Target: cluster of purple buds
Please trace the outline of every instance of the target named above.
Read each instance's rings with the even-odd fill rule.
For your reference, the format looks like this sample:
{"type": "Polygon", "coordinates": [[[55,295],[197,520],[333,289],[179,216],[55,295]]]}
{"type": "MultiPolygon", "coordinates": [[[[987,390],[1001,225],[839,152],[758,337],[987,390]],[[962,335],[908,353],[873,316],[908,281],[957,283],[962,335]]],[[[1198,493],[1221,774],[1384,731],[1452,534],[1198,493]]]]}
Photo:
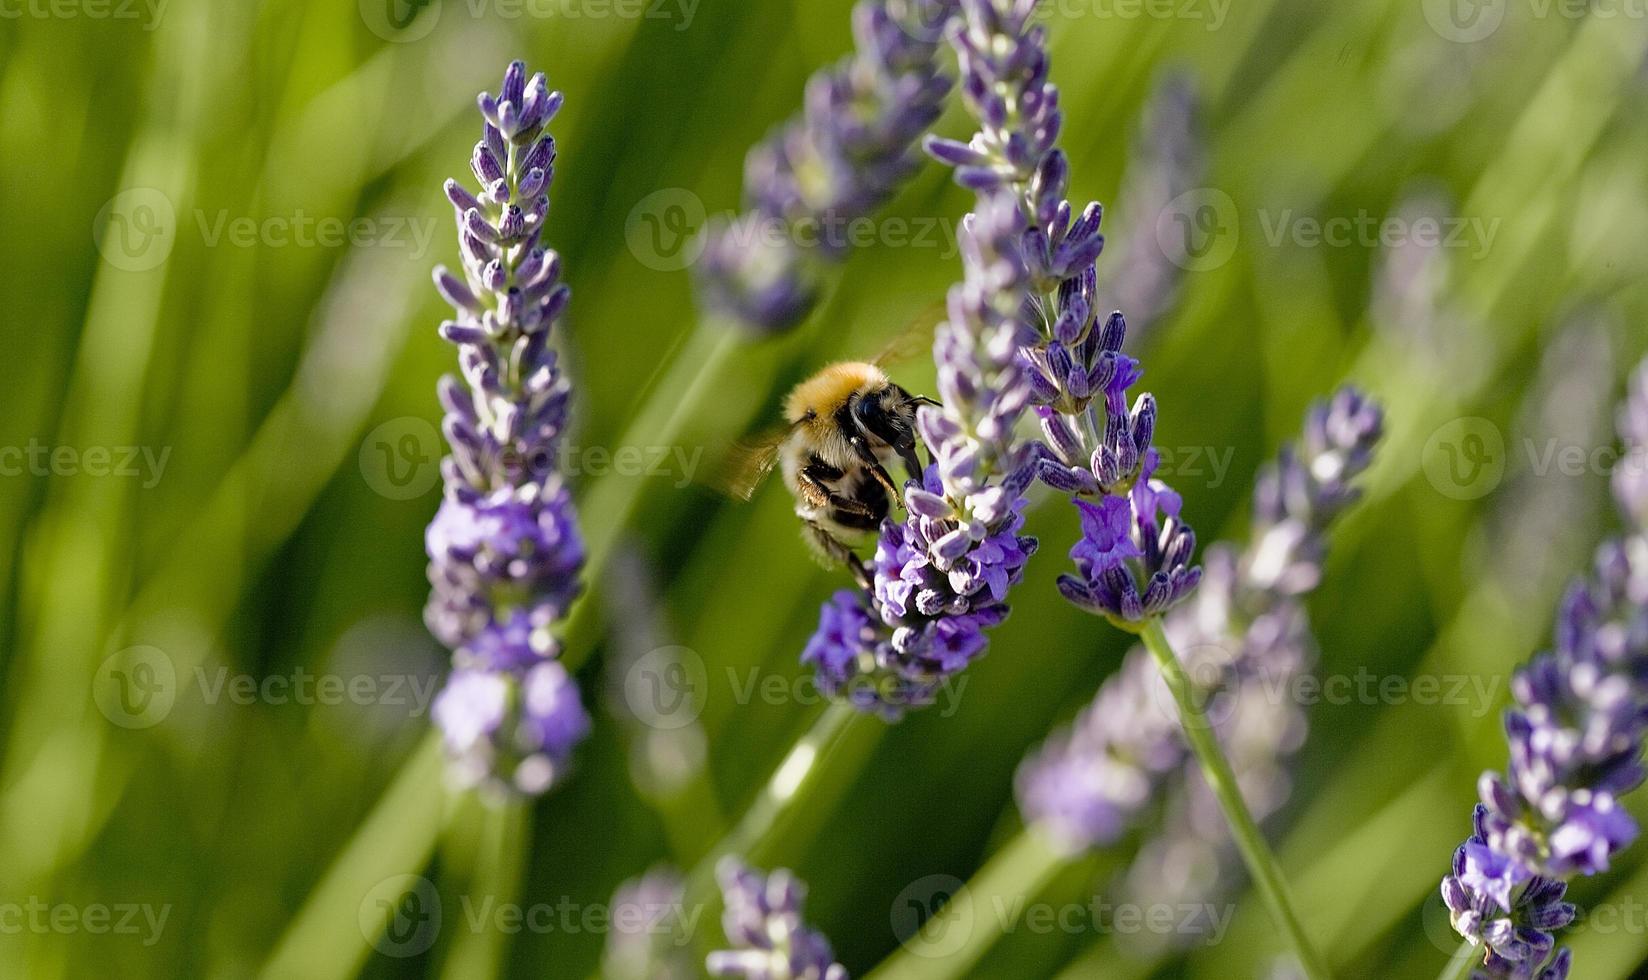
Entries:
{"type": "Polygon", "coordinates": [[[508,66],[499,95],[478,97],[485,124],[470,163],[481,190],[473,194],[453,180],[444,186],[456,214],[463,275],[436,268],[435,285],[456,311],[439,333],[457,346],[463,379],[445,378],[438,387],[450,453],[442,462],[445,497],[425,536],[432,590],[425,617],[433,634],[454,651],[454,673],[431,709],[461,782],[509,792],[539,793],[557,780],[590,725],[574,681],[558,661],[551,631],[579,592],[584,550],[569,492],[555,466],[566,425],[569,387],[548,340],[569,299],[557,255],[541,244],[557,150],[545,128],[562,103],[540,73],[528,79],[521,61],[508,66]]]}
{"type": "Polygon", "coordinates": [[[1443,881],[1442,892],[1456,930],[1474,944],[1486,947],[1484,966],[1475,975],[1491,977],[1536,977],[1540,980],[1564,980],[1570,968],[1570,953],[1565,947],[1552,956],[1555,943],[1554,932],[1569,925],[1576,916],[1576,907],[1564,901],[1567,886],[1562,880],[1530,875],[1515,861],[1489,847],[1484,836],[1485,808],[1479,806],[1476,815],[1477,833],[1456,851],[1452,874],[1443,881]]]}
{"type": "Polygon", "coordinates": [[[845,968],[836,963],[828,939],[805,924],[803,917],[805,886],[789,871],[781,868],[765,876],[729,856],[717,866],[717,876],[724,900],[723,928],[732,950],[712,952],[707,959],[706,968],[712,976],[735,976],[758,980],[848,980],[845,968]]]}
{"type": "MultiPolygon", "coordinates": [[[[1643,737],[1648,728],[1648,540],[1639,517],[1648,512],[1640,481],[1616,471],[1615,497],[1630,527],[1627,535],[1600,547],[1591,578],[1573,585],[1559,609],[1554,649],[1533,659],[1512,677],[1514,704],[1504,719],[1511,757],[1506,773],[1486,772],[1480,780],[1474,835],[1456,853],[1454,871],[1441,886],[1457,931],[1486,948],[1484,968],[1489,976],[1508,976],[1543,965],[1555,942],[1550,931],[1567,923],[1549,910],[1551,889],[1572,878],[1606,871],[1615,855],[1637,837],[1639,828],[1617,799],[1643,782],[1643,737]]],[[[1620,435],[1627,448],[1622,467],[1642,453],[1648,404],[1648,368],[1638,370],[1620,417],[1620,435]]]]}
{"type": "MultiPolygon", "coordinates": [[[[1383,425],[1378,407],[1348,387],[1308,411],[1300,448],[1286,448],[1257,481],[1252,539],[1241,550],[1224,543],[1209,550],[1207,582],[1194,598],[1167,617],[1163,626],[1207,708],[1205,714],[1236,763],[1245,794],[1262,814],[1277,807],[1285,794],[1270,792],[1260,798],[1249,789],[1284,785],[1277,760],[1302,742],[1304,718],[1297,706],[1277,702],[1269,692],[1287,683],[1309,664],[1312,643],[1299,591],[1264,572],[1280,548],[1299,557],[1281,562],[1296,569],[1308,559],[1321,563],[1328,526],[1358,496],[1350,482],[1367,468],[1383,425]]],[[[1147,651],[1135,648],[1068,730],[1057,732],[1019,768],[1017,790],[1021,812],[1063,846],[1076,851],[1109,845],[1134,826],[1147,806],[1162,796],[1168,777],[1180,771],[1192,783],[1201,775],[1189,762],[1174,701],[1147,651]]],[[[1290,585],[1319,582],[1319,573],[1284,579],[1290,585]]],[[[1115,536],[1129,525],[1124,514],[1114,528],[1093,534],[1115,536]]],[[[1193,801],[1209,814],[1218,813],[1214,800],[1193,801]]]]}
{"type": "MultiPolygon", "coordinates": [[[[1141,377],[1137,362],[1121,352],[1127,326],[1121,314],[1112,312],[1101,329],[1089,329],[1072,350],[1055,337],[1043,350],[1026,354],[1045,396],[1037,409],[1046,441],[1036,472],[1044,484],[1071,495],[1079,513],[1082,535],[1070,552],[1078,574],[1061,576],[1058,584],[1063,595],[1076,606],[1104,616],[1123,629],[1134,630],[1147,618],[1161,615],[1186,599],[1200,583],[1201,570],[1191,564],[1197,538],[1181,517],[1182,498],[1154,475],[1161,456],[1152,446],[1157,411],[1154,397],[1145,393],[1127,408],[1127,388],[1141,377]]],[[[1092,279],[1084,277],[1060,289],[1063,309],[1087,311],[1092,279]]]]}
{"type": "Polygon", "coordinates": [[[886,203],[917,168],[912,146],[938,117],[951,84],[938,65],[943,26],[954,13],[955,0],[861,0],[853,11],[855,53],[809,79],[803,113],[750,152],[745,165],[746,214],[709,230],[699,274],[706,303],[763,333],[786,329],[803,320],[816,303],[820,262],[838,261],[847,251],[846,227],[886,203]]]}

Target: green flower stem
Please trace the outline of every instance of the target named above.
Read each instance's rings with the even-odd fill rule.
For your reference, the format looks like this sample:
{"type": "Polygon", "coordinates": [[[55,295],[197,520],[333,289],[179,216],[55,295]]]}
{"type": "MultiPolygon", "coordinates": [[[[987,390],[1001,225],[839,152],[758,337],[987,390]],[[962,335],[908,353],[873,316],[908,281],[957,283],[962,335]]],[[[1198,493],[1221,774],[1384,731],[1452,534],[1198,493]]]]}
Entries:
{"type": "Polygon", "coordinates": [[[1150,617],[1140,633],[1177,703],[1182,729],[1207,782],[1217,798],[1245,864],[1259,892],[1263,895],[1277,924],[1288,939],[1303,971],[1310,980],[1323,980],[1331,975],[1307,938],[1276,859],[1241,796],[1238,783],[1211,726],[1198,705],[1190,681],[1167,638],[1160,617],[1150,617]]]}
{"type": "Polygon", "coordinates": [[[1439,976],[1438,980],[1466,980],[1470,975],[1472,968],[1480,962],[1481,958],[1476,946],[1468,941],[1464,941],[1439,976]]]}
{"type": "MultiPolygon", "coordinates": [[[[949,896],[942,910],[925,907],[915,909],[913,921],[921,925],[914,935],[902,938],[902,947],[869,975],[868,980],[946,980],[974,975],[975,967],[1010,927],[1009,912],[1035,899],[1068,863],[1068,856],[1054,848],[1040,833],[1024,830],[994,854],[957,895],[949,896]]],[[[895,921],[902,921],[903,909],[894,909],[895,921]]]]}
{"type": "Polygon", "coordinates": [[[683,907],[694,908],[706,901],[713,888],[715,864],[723,857],[732,854],[748,856],[765,842],[781,831],[786,819],[817,785],[816,776],[826,768],[827,759],[852,728],[875,720],[845,702],[832,702],[811,727],[792,747],[734,828],[698,861],[687,877],[683,907]]]}

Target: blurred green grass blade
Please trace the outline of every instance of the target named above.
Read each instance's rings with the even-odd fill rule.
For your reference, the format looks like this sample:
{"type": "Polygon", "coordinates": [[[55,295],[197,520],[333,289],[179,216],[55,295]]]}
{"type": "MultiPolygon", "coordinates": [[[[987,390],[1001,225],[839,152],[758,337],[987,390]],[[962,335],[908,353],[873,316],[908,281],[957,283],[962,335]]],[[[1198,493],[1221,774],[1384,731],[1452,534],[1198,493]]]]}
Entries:
{"type": "Polygon", "coordinates": [[[436,837],[452,813],[452,803],[443,787],[443,760],[438,738],[430,732],[398,773],[397,777],[319,881],[274,948],[260,975],[271,980],[344,980],[359,973],[377,933],[366,935],[372,922],[387,923],[387,917],[363,906],[376,886],[399,875],[418,875],[432,854],[436,837]]]}

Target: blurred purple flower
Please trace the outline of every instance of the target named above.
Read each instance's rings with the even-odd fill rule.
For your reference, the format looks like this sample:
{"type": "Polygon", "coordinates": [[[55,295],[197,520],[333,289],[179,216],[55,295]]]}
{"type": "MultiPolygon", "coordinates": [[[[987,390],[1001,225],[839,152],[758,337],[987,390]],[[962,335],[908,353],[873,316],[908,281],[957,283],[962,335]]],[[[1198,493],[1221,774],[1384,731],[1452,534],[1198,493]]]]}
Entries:
{"type": "MultiPolygon", "coordinates": [[[[1317,583],[1327,527],[1357,497],[1351,483],[1367,466],[1382,427],[1378,408],[1348,387],[1308,412],[1300,447],[1286,447],[1257,480],[1252,538],[1243,550],[1221,543],[1209,551],[1207,577],[1195,597],[1168,616],[1164,626],[1207,707],[1205,714],[1223,743],[1257,817],[1262,817],[1281,802],[1274,792],[1260,798],[1251,788],[1279,785],[1278,758],[1301,742],[1304,719],[1299,707],[1269,698],[1269,686],[1290,681],[1308,662],[1311,640],[1299,596],[1317,583]],[[1274,567],[1292,568],[1291,577],[1271,574],[1274,567]]],[[[1021,765],[1017,780],[1018,803],[1026,818],[1071,851],[1110,845],[1138,823],[1144,809],[1165,792],[1169,778],[1181,773],[1188,793],[1196,794],[1201,771],[1190,762],[1173,699],[1148,653],[1135,648],[1068,729],[1057,731],[1021,765]]],[[[1142,503],[1136,491],[1127,497],[1104,496],[1096,503],[1077,501],[1084,518],[1084,539],[1073,552],[1079,567],[1140,561],[1146,552],[1132,536],[1136,513],[1170,513],[1176,505],[1154,487],[1142,503]]],[[[1225,834],[1222,818],[1207,832],[1225,834]]],[[[1210,798],[1201,809],[1218,814],[1210,798]]]]}
{"type": "MultiPolygon", "coordinates": [[[[1616,799],[1644,782],[1643,742],[1648,716],[1648,538],[1641,520],[1646,514],[1637,481],[1616,476],[1614,494],[1628,526],[1625,536],[1601,546],[1590,578],[1572,585],[1558,613],[1553,650],[1535,657],[1512,677],[1514,704],[1504,719],[1511,760],[1505,773],[1487,772],[1480,778],[1474,835],[1456,853],[1454,871],[1441,885],[1457,931],[1486,950],[1483,969],[1491,976],[1510,976],[1512,965],[1542,965],[1555,942],[1550,933],[1568,920],[1545,912],[1548,884],[1557,888],[1572,877],[1606,872],[1616,854],[1637,838],[1640,829],[1616,799]]],[[[1641,458],[1648,433],[1648,369],[1639,367],[1619,416],[1619,434],[1626,450],[1623,459],[1641,458]]]]}
{"type": "Polygon", "coordinates": [[[432,718],[441,730],[454,773],[464,785],[483,785],[498,791],[534,795],[547,790],[567,769],[573,748],[587,736],[591,722],[580,701],[577,686],[559,662],[543,660],[524,670],[456,669],[432,704],[432,718]]]}
{"type": "Polygon", "coordinates": [[[700,288],[705,304],[737,318],[753,330],[765,333],[788,329],[803,320],[815,304],[820,262],[840,261],[848,245],[837,232],[888,202],[919,163],[910,148],[938,117],[951,84],[938,67],[943,25],[954,12],[956,0],[860,0],[853,12],[854,54],[809,79],[803,112],[749,152],[745,168],[746,213],[734,221],[710,227],[699,271],[700,288]]]}

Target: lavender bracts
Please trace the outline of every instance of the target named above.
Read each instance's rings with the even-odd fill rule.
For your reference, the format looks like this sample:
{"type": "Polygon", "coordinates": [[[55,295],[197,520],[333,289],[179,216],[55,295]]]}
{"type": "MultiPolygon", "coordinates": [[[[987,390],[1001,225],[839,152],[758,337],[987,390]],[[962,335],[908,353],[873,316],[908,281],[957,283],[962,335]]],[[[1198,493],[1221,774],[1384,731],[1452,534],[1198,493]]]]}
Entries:
{"type": "Polygon", "coordinates": [[[440,334],[458,347],[463,382],[447,376],[438,387],[451,454],[441,461],[446,495],[426,535],[432,593],[425,614],[430,630],[454,651],[455,673],[431,709],[462,782],[528,793],[542,792],[558,777],[590,725],[574,681],[554,658],[558,650],[550,631],[576,596],[585,554],[568,491],[555,465],[565,428],[569,386],[547,341],[569,298],[557,255],[540,244],[557,150],[545,128],[562,103],[540,73],[528,80],[523,63],[513,62],[506,71],[499,95],[478,97],[485,124],[470,163],[481,189],[476,195],[449,179],[444,189],[455,210],[463,263],[462,278],[443,267],[435,269],[435,285],[456,311],[440,334]]]}
{"type": "Polygon", "coordinates": [[[699,276],[706,303],[765,333],[789,328],[804,319],[815,303],[819,262],[840,260],[847,248],[846,226],[886,203],[918,165],[909,149],[938,116],[951,83],[937,67],[943,25],[953,13],[956,0],[862,0],[853,11],[855,53],[809,79],[804,112],[751,151],[746,162],[745,193],[748,211],[734,222],[710,229],[699,276]]]}
{"type": "Polygon", "coordinates": [[[781,868],[766,876],[743,865],[735,858],[725,858],[716,869],[725,904],[723,923],[727,938],[735,949],[710,953],[705,967],[713,976],[738,976],[758,980],[847,980],[847,971],[835,962],[829,941],[802,920],[806,888],[790,871],[781,868]]]}
{"type": "Polygon", "coordinates": [[[1453,872],[1441,885],[1456,930],[1486,951],[1480,973],[1489,977],[1532,976],[1537,969],[1566,976],[1566,950],[1546,962],[1554,946],[1553,931],[1572,919],[1572,909],[1559,902],[1567,879],[1606,871],[1614,855],[1635,840],[1640,828],[1616,799],[1643,782],[1643,738],[1648,718],[1648,540],[1642,520],[1648,513],[1641,476],[1634,471],[1648,445],[1648,364],[1638,369],[1618,424],[1627,453],[1615,473],[1614,492],[1629,531],[1600,547],[1591,579],[1574,584],[1559,610],[1554,650],[1537,656],[1512,677],[1513,706],[1504,720],[1511,757],[1506,773],[1483,773],[1473,835],[1456,853],[1453,872]]]}
{"type": "MultiPolygon", "coordinates": [[[[1367,466],[1381,431],[1381,414],[1375,405],[1349,387],[1308,412],[1301,446],[1284,450],[1256,483],[1252,538],[1243,550],[1220,544],[1209,551],[1207,580],[1194,599],[1169,615],[1165,627],[1204,699],[1224,698],[1226,707],[1208,714],[1228,751],[1236,740],[1247,742],[1239,775],[1256,774],[1255,782],[1273,784],[1263,770],[1300,741],[1304,717],[1296,706],[1278,705],[1268,695],[1271,684],[1285,684],[1309,662],[1310,636],[1300,596],[1318,583],[1327,527],[1357,497],[1352,482],[1367,466]],[[1256,725],[1252,711],[1290,711],[1292,715],[1256,725]]],[[[1191,769],[1171,696],[1147,652],[1135,648],[1069,730],[1057,732],[1020,767],[1017,780],[1019,805],[1026,818],[1072,851],[1108,845],[1130,829],[1170,775],[1183,770],[1188,780],[1200,776],[1191,769]]],[[[1267,812],[1279,799],[1255,808],[1267,812]]]]}

